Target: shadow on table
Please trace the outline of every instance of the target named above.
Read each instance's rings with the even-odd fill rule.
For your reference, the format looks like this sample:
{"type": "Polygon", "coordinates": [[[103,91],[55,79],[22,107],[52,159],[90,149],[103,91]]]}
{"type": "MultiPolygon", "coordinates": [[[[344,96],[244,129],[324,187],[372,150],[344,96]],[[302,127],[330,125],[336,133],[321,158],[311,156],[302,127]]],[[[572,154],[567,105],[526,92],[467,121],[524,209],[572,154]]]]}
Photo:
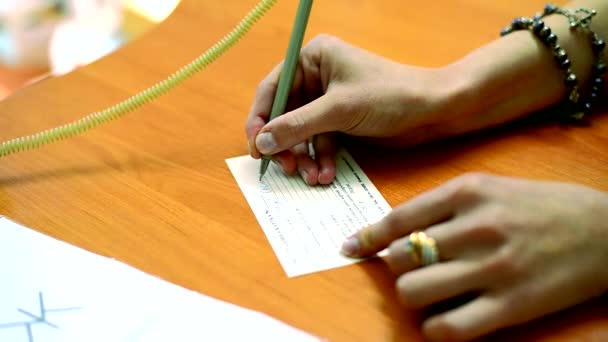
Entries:
{"type": "Polygon", "coordinates": [[[159,163],[157,159],[152,157],[139,156],[122,160],[101,160],[101,162],[92,163],[88,162],[75,167],[69,167],[30,172],[25,172],[21,174],[13,175],[4,175],[0,176],[0,187],[7,187],[46,181],[52,179],[61,179],[75,177],[90,176],[103,173],[110,171],[114,171],[153,170],[160,170],[169,167],[167,164],[159,163]]]}
{"type": "Polygon", "coordinates": [[[608,108],[599,111],[577,122],[566,122],[555,119],[558,114],[554,109],[541,112],[489,129],[448,138],[420,145],[408,147],[388,147],[371,144],[367,141],[357,140],[346,138],[341,141],[346,148],[352,153],[355,159],[365,171],[368,176],[373,179],[396,179],[404,177],[413,177],[425,172],[430,168],[435,168],[440,165],[496,142],[506,139],[511,139],[516,136],[536,136],[544,134],[552,134],[574,130],[585,130],[594,126],[594,119],[608,114],[608,108]]]}
{"type": "Polygon", "coordinates": [[[354,265],[353,267],[361,268],[369,277],[376,287],[376,291],[382,294],[383,302],[381,305],[381,310],[390,321],[393,334],[389,341],[410,341],[423,340],[420,328],[422,321],[421,313],[404,308],[399,302],[395,289],[395,285],[396,277],[382,258],[376,257],[354,265]]]}

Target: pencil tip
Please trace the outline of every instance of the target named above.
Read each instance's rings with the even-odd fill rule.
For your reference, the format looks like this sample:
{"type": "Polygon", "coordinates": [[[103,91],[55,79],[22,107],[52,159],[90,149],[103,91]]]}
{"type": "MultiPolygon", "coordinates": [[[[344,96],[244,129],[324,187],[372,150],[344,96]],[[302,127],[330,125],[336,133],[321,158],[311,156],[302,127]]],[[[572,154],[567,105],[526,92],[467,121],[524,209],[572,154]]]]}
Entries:
{"type": "Polygon", "coordinates": [[[260,170],[259,172],[260,176],[259,177],[259,181],[262,181],[262,179],[268,167],[269,162],[266,158],[262,159],[260,166],[260,170]]]}

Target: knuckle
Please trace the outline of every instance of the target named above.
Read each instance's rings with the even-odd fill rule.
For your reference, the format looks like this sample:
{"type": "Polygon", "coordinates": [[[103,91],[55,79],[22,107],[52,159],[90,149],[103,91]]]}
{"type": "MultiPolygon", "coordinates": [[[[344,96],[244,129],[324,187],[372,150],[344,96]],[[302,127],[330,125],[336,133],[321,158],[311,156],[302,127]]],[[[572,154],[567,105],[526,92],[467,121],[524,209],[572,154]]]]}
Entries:
{"type": "Polygon", "coordinates": [[[498,246],[502,244],[508,239],[501,226],[490,224],[479,224],[465,229],[464,236],[471,239],[471,240],[475,240],[480,242],[487,246],[498,246]]]}
{"type": "Polygon", "coordinates": [[[453,199],[467,202],[479,200],[483,195],[489,181],[490,176],[486,174],[482,173],[468,173],[464,175],[459,177],[455,181],[452,196],[455,198],[453,199]]]}
{"type": "Polygon", "coordinates": [[[274,91],[274,84],[272,83],[267,79],[265,79],[257,86],[256,91],[256,96],[258,97],[272,91],[274,91]]]}
{"type": "Polygon", "coordinates": [[[328,54],[332,54],[336,53],[336,50],[342,48],[346,45],[344,41],[337,37],[326,33],[322,33],[315,36],[305,47],[306,50],[316,51],[321,53],[323,55],[328,54]]]}
{"type": "Polygon", "coordinates": [[[400,242],[399,240],[395,240],[391,242],[388,247],[390,252],[391,257],[392,255],[397,254],[394,252],[398,250],[402,247],[400,242]]]}
{"type": "Polygon", "coordinates": [[[469,237],[486,242],[499,244],[505,242],[508,236],[505,227],[509,226],[510,218],[505,208],[500,205],[490,205],[477,215],[476,214],[474,223],[469,225],[465,229],[465,234],[469,237]]]}
{"type": "Polygon", "coordinates": [[[402,221],[397,212],[393,211],[383,219],[383,226],[385,231],[389,236],[393,237],[397,237],[403,235],[402,228],[402,221]]]}
{"type": "Polygon", "coordinates": [[[506,237],[505,232],[503,228],[508,225],[511,219],[507,209],[501,205],[497,204],[494,204],[485,209],[481,216],[482,227],[485,227],[484,231],[490,233],[494,233],[498,238],[499,236],[506,237]]]}
{"type": "MultiPolygon", "coordinates": [[[[529,303],[535,299],[529,292],[529,289],[523,290],[520,288],[515,288],[510,291],[503,296],[504,306],[513,308],[518,306],[522,303],[529,303]]],[[[504,315],[507,310],[503,309],[501,313],[504,315]]]]}
{"type": "Polygon", "coordinates": [[[529,304],[537,300],[538,294],[532,296],[518,290],[513,293],[510,293],[506,291],[492,299],[492,316],[496,319],[500,321],[499,327],[509,326],[518,323],[522,323],[522,315],[525,315],[529,308],[529,304]],[[515,292],[521,292],[522,296],[517,295],[515,292]]]}
{"type": "Polygon", "coordinates": [[[483,173],[474,172],[472,173],[468,173],[462,176],[460,179],[459,187],[461,191],[478,192],[487,182],[489,176],[483,173]]]}
{"type": "Polygon", "coordinates": [[[507,325],[518,322],[521,318],[521,314],[525,312],[528,304],[537,300],[539,294],[533,292],[534,290],[529,288],[520,286],[520,287],[506,293],[499,299],[497,313],[507,325]]]}
{"type": "Polygon", "coordinates": [[[403,241],[399,240],[395,240],[390,243],[388,247],[388,251],[389,251],[386,259],[388,263],[390,268],[394,271],[399,269],[399,265],[401,261],[398,257],[402,254],[401,251],[404,247],[403,241]]]}
{"type": "Polygon", "coordinates": [[[499,298],[496,299],[496,313],[497,311],[496,317],[500,317],[504,320],[507,325],[512,322],[514,317],[516,317],[517,310],[516,309],[517,307],[521,307],[523,302],[526,305],[531,302],[530,300],[534,300],[537,298],[529,298],[529,300],[516,302],[514,303],[510,302],[507,295],[507,297],[499,298]]]}
{"type": "Polygon", "coordinates": [[[255,118],[250,118],[246,121],[245,126],[245,133],[246,133],[248,137],[252,137],[256,135],[261,128],[262,125],[257,124],[255,118]]]}
{"type": "Polygon", "coordinates": [[[510,279],[516,279],[520,278],[526,274],[526,269],[518,256],[507,248],[504,248],[493,257],[488,260],[483,267],[483,272],[489,274],[493,274],[510,279]]]}
{"type": "Polygon", "coordinates": [[[244,131],[248,138],[252,135],[253,131],[253,126],[251,120],[247,120],[247,121],[244,127],[244,131]]]}
{"type": "Polygon", "coordinates": [[[313,38],[310,43],[312,45],[318,45],[324,47],[330,47],[334,44],[336,44],[339,40],[338,38],[332,35],[325,33],[321,33],[319,34],[318,34],[314,37],[313,38]]]}

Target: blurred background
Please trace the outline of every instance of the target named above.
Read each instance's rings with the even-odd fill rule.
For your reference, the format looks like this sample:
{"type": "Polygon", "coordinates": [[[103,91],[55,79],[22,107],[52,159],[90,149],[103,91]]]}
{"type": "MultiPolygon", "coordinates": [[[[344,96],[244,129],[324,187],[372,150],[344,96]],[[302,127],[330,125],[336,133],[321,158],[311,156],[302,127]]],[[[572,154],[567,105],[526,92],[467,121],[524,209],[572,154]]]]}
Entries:
{"type": "Polygon", "coordinates": [[[48,76],[64,74],[98,59],[118,48],[123,44],[146,32],[151,27],[165,19],[178,6],[179,0],[0,0],[0,101],[21,88],[48,76]]]}

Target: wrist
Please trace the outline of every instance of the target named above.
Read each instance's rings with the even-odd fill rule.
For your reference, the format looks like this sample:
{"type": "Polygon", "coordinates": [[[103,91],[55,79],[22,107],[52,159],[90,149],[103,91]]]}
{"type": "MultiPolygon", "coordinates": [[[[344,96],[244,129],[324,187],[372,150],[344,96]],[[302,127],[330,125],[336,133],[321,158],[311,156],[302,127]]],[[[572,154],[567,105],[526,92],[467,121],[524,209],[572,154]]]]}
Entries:
{"type": "Polygon", "coordinates": [[[560,72],[553,64],[553,58],[550,52],[528,32],[517,32],[502,38],[474,51],[456,62],[444,67],[452,104],[445,109],[448,134],[459,134],[499,125],[560,102],[567,93],[560,72]]]}
{"type": "Polygon", "coordinates": [[[459,73],[456,69],[449,66],[433,69],[425,69],[414,83],[415,87],[412,86],[411,78],[406,72],[405,82],[401,82],[400,93],[400,103],[399,107],[408,109],[403,112],[400,126],[404,127],[401,134],[407,137],[408,143],[419,143],[442,138],[461,133],[466,130],[462,120],[466,113],[471,113],[472,109],[470,95],[474,90],[472,79],[468,75],[459,73]],[[419,133],[420,136],[412,137],[413,133],[419,133]]]}
{"type": "Polygon", "coordinates": [[[475,100],[478,89],[478,81],[476,76],[469,71],[465,70],[464,66],[452,64],[436,70],[434,83],[435,87],[432,95],[434,100],[434,109],[432,113],[428,118],[429,126],[435,128],[435,134],[440,137],[447,137],[464,133],[472,130],[473,122],[482,110],[483,107],[475,100]]]}
{"type": "MultiPolygon", "coordinates": [[[[496,40],[472,52],[458,61],[444,67],[442,71],[448,92],[446,105],[441,115],[446,135],[453,135],[497,125],[560,103],[566,99],[568,89],[565,85],[563,72],[556,65],[551,50],[529,31],[518,31],[496,40]]],[[[586,82],[591,68],[591,49],[585,36],[569,29],[567,21],[562,18],[554,16],[545,20],[559,38],[558,43],[567,50],[572,62],[572,68],[583,86],[586,82]]]]}

